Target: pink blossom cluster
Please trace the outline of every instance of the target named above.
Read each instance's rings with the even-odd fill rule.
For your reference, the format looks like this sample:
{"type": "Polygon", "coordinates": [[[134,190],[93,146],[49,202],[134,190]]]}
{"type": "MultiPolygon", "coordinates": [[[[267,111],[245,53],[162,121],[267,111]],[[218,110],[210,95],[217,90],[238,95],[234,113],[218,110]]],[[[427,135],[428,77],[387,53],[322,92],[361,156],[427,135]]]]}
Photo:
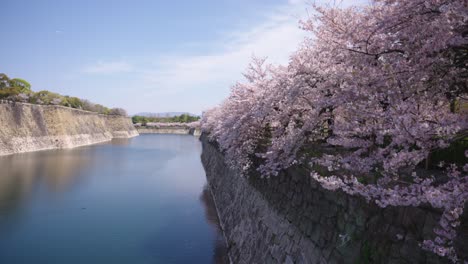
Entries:
{"type": "Polygon", "coordinates": [[[313,5],[314,11],[308,19],[301,22],[301,27],[310,33],[284,67],[267,64],[264,58],[254,58],[244,75],[246,80],[234,85],[228,98],[219,106],[204,113],[201,124],[203,130],[219,143],[231,167],[245,175],[253,169],[257,169],[267,178],[296,163],[310,164],[312,168],[326,168],[327,173],[312,172],[312,177],[329,190],[342,190],[351,195],[360,195],[382,207],[391,206],[419,206],[424,203],[443,210],[439,225],[434,231],[434,237],[421,242],[421,247],[458,262],[453,242],[468,195],[468,165],[446,164],[444,173],[417,172],[417,166],[424,162],[436,150],[446,148],[454,142],[468,135],[468,116],[457,108],[459,100],[468,96],[468,2],[458,0],[374,0],[370,6],[345,8],[313,5]],[[316,151],[319,146],[332,151],[316,151]]]}
{"type": "Polygon", "coordinates": [[[196,129],[200,129],[201,127],[200,121],[196,121],[188,123],[187,124],[190,129],[191,128],[196,129]]]}

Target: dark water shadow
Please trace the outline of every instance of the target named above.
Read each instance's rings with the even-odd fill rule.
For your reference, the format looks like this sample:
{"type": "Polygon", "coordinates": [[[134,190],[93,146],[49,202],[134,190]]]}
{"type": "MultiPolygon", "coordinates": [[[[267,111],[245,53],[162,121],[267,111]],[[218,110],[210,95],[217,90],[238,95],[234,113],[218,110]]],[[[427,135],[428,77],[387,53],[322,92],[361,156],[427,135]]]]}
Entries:
{"type": "MultiPolygon", "coordinates": [[[[143,249],[148,260],[148,263],[158,263],[162,260],[166,263],[171,263],[175,264],[182,263],[204,263],[225,264],[229,264],[228,252],[213,200],[209,188],[205,185],[200,194],[199,199],[200,204],[204,212],[203,219],[199,219],[209,224],[206,228],[202,228],[197,224],[193,223],[199,221],[191,217],[193,212],[189,212],[186,214],[179,214],[175,215],[172,211],[172,217],[166,222],[164,227],[160,228],[154,233],[152,233],[143,245],[143,249]],[[199,234],[208,234],[210,243],[192,239],[195,237],[207,237],[199,234]],[[212,251],[210,255],[206,255],[206,250],[212,251]]],[[[166,208],[162,208],[162,213],[175,210],[168,204],[166,208]]]]}
{"type": "Polygon", "coordinates": [[[215,245],[214,244],[213,263],[220,264],[225,264],[229,263],[228,254],[228,250],[223,234],[213,198],[208,185],[205,185],[199,199],[204,207],[205,215],[206,220],[215,231],[216,237],[214,241],[215,245]]]}

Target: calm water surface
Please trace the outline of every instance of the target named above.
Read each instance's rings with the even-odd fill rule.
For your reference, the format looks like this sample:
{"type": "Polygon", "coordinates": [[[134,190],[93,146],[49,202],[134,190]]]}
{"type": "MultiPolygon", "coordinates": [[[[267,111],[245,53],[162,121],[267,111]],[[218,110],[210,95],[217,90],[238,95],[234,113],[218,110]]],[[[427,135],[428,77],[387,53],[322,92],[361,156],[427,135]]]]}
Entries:
{"type": "Polygon", "coordinates": [[[110,143],[68,150],[46,151],[0,157],[0,263],[12,264],[31,263],[184,263],[225,263],[226,250],[219,229],[210,194],[206,187],[205,173],[200,160],[201,146],[197,138],[187,135],[144,135],[128,140],[115,140],[110,143]]]}

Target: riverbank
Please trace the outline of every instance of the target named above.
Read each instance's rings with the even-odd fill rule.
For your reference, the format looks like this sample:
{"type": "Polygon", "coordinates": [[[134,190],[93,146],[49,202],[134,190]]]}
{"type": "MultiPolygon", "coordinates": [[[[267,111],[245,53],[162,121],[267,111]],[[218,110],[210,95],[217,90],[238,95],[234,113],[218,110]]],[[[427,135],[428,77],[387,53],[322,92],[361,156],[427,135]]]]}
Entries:
{"type": "Polygon", "coordinates": [[[122,116],[112,115],[104,115],[95,113],[61,106],[51,105],[38,105],[25,103],[11,102],[2,100],[0,103],[0,155],[7,155],[17,153],[28,152],[51,149],[60,149],[71,148],[109,141],[115,138],[129,138],[138,136],[138,132],[133,126],[130,118],[122,116]]]}
{"type": "MultiPolygon", "coordinates": [[[[419,245],[423,240],[433,237],[433,230],[441,216],[441,212],[433,209],[421,207],[395,207],[381,208],[372,203],[368,203],[362,198],[348,195],[340,191],[333,192],[324,189],[312,178],[306,168],[294,166],[277,176],[267,179],[253,175],[242,177],[226,165],[225,158],[215,142],[210,142],[204,133],[201,138],[203,148],[202,155],[202,162],[205,168],[208,183],[214,198],[220,221],[229,249],[229,256],[234,263],[448,263],[449,261],[423,249],[419,245]]],[[[462,259],[466,259],[468,230],[467,225],[468,213],[465,211],[455,244],[455,248],[462,259]]]]}

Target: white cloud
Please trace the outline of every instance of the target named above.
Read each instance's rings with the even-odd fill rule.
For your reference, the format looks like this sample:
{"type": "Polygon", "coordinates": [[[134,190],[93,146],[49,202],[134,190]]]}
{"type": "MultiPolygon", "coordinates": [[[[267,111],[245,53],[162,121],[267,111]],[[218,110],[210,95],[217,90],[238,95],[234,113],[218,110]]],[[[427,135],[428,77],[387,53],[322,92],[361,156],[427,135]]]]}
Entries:
{"type": "MultiPolygon", "coordinates": [[[[167,95],[194,90],[219,94],[217,103],[212,101],[211,105],[215,105],[228,95],[229,86],[242,78],[241,74],[247,66],[253,56],[268,57],[268,62],[276,64],[286,64],[290,56],[298,47],[308,33],[299,28],[299,20],[307,18],[312,0],[288,0],[287,4],[279,6],[263,15],[265,18],[262,22],[234,32],[227,32],[222,41],[223,43],[215,52],[188,56],[170,55],[159,59],[159,65],[155,68],[144,71],[145,86],[154,87],[146,96],[167,95]]],[[[352,5],[361,5],[366,3],[370,0],[350,0],[344,1],[318,0],[317,3],[324,4],[329,4],[333,3],[344,7],[352,5]]],[[[202,106],[197,106],[198,110],[202,106]]]]}
{"type": "Polygon", "coordinates": [[[107,62],[99,61],[93,65],[90,65],[84,68],[83,71],[84,73],[93,74],[110,74],[128,72],[132,71],[133,69],[132,65],[126,62],[121,61],[107,62]]]}
{"type": "MultiPolygon", "coordinates": [[[[229,87],[242,77],[241,73],[247,66],[252,56],[266,56],[271,63],[287,63],[290,55],[298,46],[306,34],[298,26],[298,21],[301,17],[300,13],[305,13],[305,5],[291,4],[276,9],[270,14],[265,14],[266,19],[261,23],[252,26],[246,29],[233,32],[228,32],[222,40],[223,44],[214,52],[189,56],[181,56],[176,54],[162,57],[156,67],[143,71],[143,84],[139,87],[147,87],[144,98],[159,98],[163,97],[169,98],[157,106],[168,106],[171,96],[185,93],[196,92],[209,94],[214,101],[206,102],[190,102],[189,110],[187,106],[181,105],[176,109],[186,109],[190,111],[199,112],[218,103],[228,95],[229,87]]],[[[170,106],[177,104],[174,99],[170,106]]]]}
{"type": "MultiPolygon", "coordinates": [[[[258,14],[264,18],[261,22],[245,26],[236,31],[226,32],[224,36],[214,42],[218,43],[209,52],[187,55],[181,55],[180,50],[176,53],[157,56],[147,56],[143,58],[134,58],[126,61],[110,62],[100,62],[85,69],[86,73],[103,73],[132,72],[131,83],[119,82],[120,88],[114,86],[113,90],[116,100],[115,104],[126,108],[130,113],[145,112],[185,111],[198,114],[207,109],[221,102],[229,93],[230,86],[242,78],[242,73],[250,61],[252,56],[267,56],[269,62],[277,64],[286,64],[290,56],[297,48],[307,33],[299,28],[299,19],[307,17],[308,0],[288,0],[287,4],[274,8],[263,14],[258,14]]],[[[356,0],[354,1],[345,1],[345,5],[361,3],[369,0],[356,0]]],[[[212,40],[205,46],[213,46],[212,40]]],[[[187,48],[191,47],[190,43],[185,43],[187,48]]],[[[196,43],[196,47],[202,43],[196,43]]]]}

